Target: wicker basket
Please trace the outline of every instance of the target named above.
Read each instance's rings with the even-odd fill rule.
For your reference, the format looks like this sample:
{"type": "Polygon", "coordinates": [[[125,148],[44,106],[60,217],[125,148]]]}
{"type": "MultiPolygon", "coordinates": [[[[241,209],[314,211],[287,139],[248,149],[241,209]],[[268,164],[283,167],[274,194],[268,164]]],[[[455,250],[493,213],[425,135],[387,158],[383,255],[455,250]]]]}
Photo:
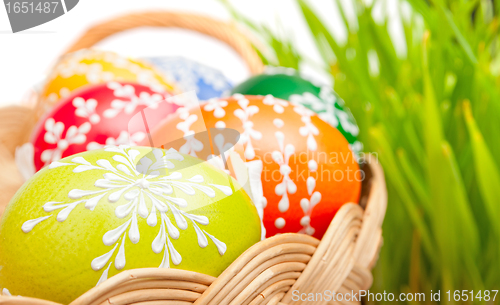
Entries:
{"type": "MultiPolygon", "coordinates": [[[[284,234],[266,239],[256,244],[246,251],[217,278],[194,272],[172,269],[147,268],[125,271],[111,278],[73,301],[70,305],[88,305],[111,304],[115,305],[136,304],[146,305],[191,304],[204,305],[231,304],[300,304],[309,302],[296,301],[294,290],[303,293],[322,293],[328,290],[343,294],[368,289],[372,283],[371,271],[377,259],[382,240],[381,228],[386,209],[387,197],[384,174],[375,156],[367,155],[362,164],[365,175],[359,204],[346,204],[336,214],[322,240],[301,234],[284,234]]],[[[260,73],[263,68],[262,62],[246,38],[231,25],[200,16],[168,12],[156,12],[127,15],[93,27],[76,43],[70,48],[69,52],[88,47],[117,32],[141,26],[179,27],[196,31],[215,37],[231,46],[242,56],[252,73],[260,73]]],[[[0,111],[0,163],[9,168],[0,179],[0,212],[22,182],[13,161],[15,147],[25,142],[34,124],[34,114],[32,109],[20,107],[9,107],[0,111]]],[[[38,299],[0,296],[0,305],[49,305],[58,303],[38,299]]],[[[344,304],[360,304],[360,301],[343,301],[337,302],[344,304]]],[[[313,304],[333,303],[319,300],[313,304]]]]}

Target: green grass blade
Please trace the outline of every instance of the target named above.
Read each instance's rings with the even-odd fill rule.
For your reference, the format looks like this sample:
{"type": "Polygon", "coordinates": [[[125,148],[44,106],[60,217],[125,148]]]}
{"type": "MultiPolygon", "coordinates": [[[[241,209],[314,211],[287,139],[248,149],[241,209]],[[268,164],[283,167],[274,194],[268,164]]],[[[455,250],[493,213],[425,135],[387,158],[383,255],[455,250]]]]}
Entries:
{"type": "MultiPolygon", "coordinates": [[[[500,190],[500,173],[496,164],[472,115],[469,102],[463,102],[464,114],[471,139],[473,147],[474,165],[480,189],[492,222],[497,222],[500,211],[499,197],[498,193],[500,190]]],[[[500,238],[500,226],[496,226],[498,235],[500,238]]]]}
{"type": "MultiPolygon", "coordinates": [[[[359,70],[352,66],[350,62],[346,57],[346,49],[339,46],[324,24],[304,0],[297,0],[300,8],[321,54],[326,54],[333,51],[338,63],[353,80],[354,78],[358,82],[360,91],[364,94],[365,98],[377,104],[380,104],[377,92],[374,87],[371,79],[367,73],[363,73],[364,70],[359,70]],[[329,49],[325,50],[326,45],[329,49]]],[[[325,60],[331,60],[327,56],[323,56],[325,60]]],[[[327,64],[331,65],[334,64],[330,62],[327,64]]]]}
{"type": "MultiPolygon", "coordinates": [[[[359,140],[365,144],[365,151],[377,152],[386,175],[389,200],[387,212],[383,226],[385,243],[377,266],[374,272],[373,292],[425,292],[453,290],[482,290],[500,288],[500,220],[500,204],[495,201],[495,191],[500,189],[500,161],[496,160],[500,153],[500,49],[500,5],[490,0],[405,0],[411,7],[410,17],[403,25],[405,39],[400,42],[407,46],[407,57],[398,59],[391,30],[387,27],[388,19],[376,21],[368,1],[354,0],[358,21],[348,20],[340,4],[340,19],[349,29],[346,41],[339,42],[307,0],[295,0],[322,61],[311,67],[331,74],[335,89],[355,116],[360,128],[359,140]],[[378,64],[377,74],[370,66],[375,57],[378,64]],[[475,101],[470,105],[463,105],[464,100],[475,101]],[[348,23],[357,24],[357,29],[350,28],[348,23]]],[[[267,62],[288,66],[300,66],[315,61],[296,51],[298,42],[291,40],[293,36],[274,33],[265,26],[253,23],[240,14],[234,14],[241,24],[247,25],[266,45],[259,45],[259,50],[267,62]]],[[[294,30],[291,25],[285,30],[294,30]]]]}
{"type": "Polygon", "coordinates": [[[434,203],[435,211],[432,216],[432,224],[440,255],[440,262],[444,288],[452,289],[458,284],[456,280],[459,276],[459,268],[463,261],[460,254],[464,250],[470,252],[475,257],[478,252],[478,238],[477,229],[473,220],[465,195],[461,192],[462,184],[458,174],[454,169],[455,164],[453,152],[444,139],[441,120],[429,70],[428,56],[429,52],[429,35],[426,35],[423,46],[424,88],[424,108],[426,119],[424,130],[426,142],[425,144],[429,162],[428,178],[431,186],[431,197],[434,203]]]}
{"type": "Polygon", "coordinates": [[[469,43],[455,23],[454,18],[450,11],[440,4],[438,4],[438,6],[441,10],[445,17],[447,22],[454,34],[457,40],[469,59],[472,64],[477,64],[478,62],[476,56],[473,51],[469,43]]]}
{"type": "Polygon", "coordinates": [[[412,187],[419,200],[422,204],[425,209],[427,214],[432,213],[432,207],[430,203],[429,191],[426,186],[422,177],[419,176],[415,171],[404,149],[400,148],[397,151],[397,155],[403,171],[408,181],[412,181],[412,187]]]}
{"type": "Polygon", "coordinates": [[[380,152],[380,157],[385,167],[388,179],[392,180],[394,185],[402,199],[412,222],[421,236],[424,249],[431,260],[436,258],[436,256],[432,239],[428,229],[422,217],[422,213],[418,208],[416,204],[408,190],[408,186],[404,183],[405,179],[400,172],[395,157],[392,152],[390,144],[387,141],[380,128],[373,127],[369,130],[373,140],[376,142],[380,152]]]}

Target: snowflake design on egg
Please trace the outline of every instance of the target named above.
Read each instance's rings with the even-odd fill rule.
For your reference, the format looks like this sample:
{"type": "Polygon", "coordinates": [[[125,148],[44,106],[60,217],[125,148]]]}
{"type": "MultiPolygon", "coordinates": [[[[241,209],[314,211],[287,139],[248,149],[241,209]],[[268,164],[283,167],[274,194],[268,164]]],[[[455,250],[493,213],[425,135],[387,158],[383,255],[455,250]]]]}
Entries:
{"type": "Polygon", "coordinates": [[[54,118],[50,118],[45,121],[44,127],[45,127],[44,141],[49,144],[54,144],[57,146],[52,149],[47,149],[42,152],[40,157],[42,162],[46,165],[54,161],[61,159],[62,155],[70,145],[77,144],[83,144],[86,140],[86,134],[91,130],[91,124],[87,122],[84,123],[78,127],[73,125],[68,128],[63,138],[63,133],[65,129],[65,126],[63,122],[55,122],[54,118]]]}
{"type": "Polygon", "coordinates": [[[319,97],[309,92],[305,92],[302,94],[294,94],[290,96],[290,102],[292,103],[310,107],[313,111],[317,113],[320,118],[331,125],[337,128],[340,124],[344,131],[355,137],[359,135],[359,129],[354,120],[351,114],[336,107],[337,104],[343,106],[344,104],[342,100],[337,98],[331,88],[323,86],[320,89],[319,97]]]}
{"type": "MultiPolygon", "coordinates": [[[[318,113],[327,112],[329,103],[324,103],[321,99],[309,92],[305,92],[302,94],[292,94],[290,97],[290,102],[294,104],[297,104],[306,106],[310,106],[313,110],[314,111],[318,113]]],[[[338,125],[338,121],[334,126],[338,125]]],[[[336,119],[335,116],[334,119],[336,119]]]]}
{"type": "Polygon", "coordinates": [[[338,105],[342,107],[344,106],[344,101],[341,99],[336,97],[333,91],[328,87],[321,87],[320,98],[326,101],[326,109],[324,114],[327,115],[327,123],[330,120],[336,120],[336,126],[341,125],[345,132],[349,133],[355,137],[359,135],[359,129],[355,122],[354,118],[351,113],[347,110],[343,110],[336,107],[338,105]]]}
{"type": "Polygon", "coordinates": [[[117,116],[122,111],[126,114],[130,115],[134,112],[137,106],[143,106],[147,107],[151,109],[156,109],[159,105],[160,102],[165,100],[165,97],[158,93],[151,94],[147,92],[141,91],[138,96],[133,86],[127,84],[123,85],[117,82],[109,82],[107,85],[108,88],[112,90],[114,95],[118,99],[114,99],[111,103],[111,107],[103,112],[103,116],[107,118],[113,118],[117,116]]]}
{"type": "MultiPolygon", "coordinates": [[[[309,92],[305,92],[302,94],[294,94],[290,96],[290,102],[295,105],[301,105],[309,108],[316,112],[321,119],[336,128],[341,127],[346,134],[355,137],[359,136],[359,129],[352,115],[348,109],[340,109],[345,105],[343,100],[337,97],[332,89],[326,86],[322,86],[320,90],[319,97],[309,92]]],[[[356,141],[349,144],[349,146],[354,155],[355,159],[359,160],[359,156],[363,148],[362,142],[356,141]]]]}
{"type": "Polygon", "coordinates": [[[359,161],[357,162],[361,162],[360,157],[360,153],[362,152],[363,148],[363,144],[359,141],[355,141],[354,143],[350,144],[349,143],[349,147],[353,152],[355,159],[359,161]]]}
{"type": "Polygon", "coordinates": [[[227,251],[227,245],[203,229],[209,225],[209,220],[206,216],[191,214],[182,210],[190,205],[186,199],[170,196],[178,190],[189,196],[193,196],[200,192],[213,199],[218,191],[229,197],[233,192],[230,186],[206,183],[203,176],[199,174],[186,179],[181,172],[175,171],[175,165],[171,160],[183,161],[184,157],[173,149],[166,151],[157,148],[152,151],[154,158],[147,155],[135,161],[141,153],[137,150],[124,145],[121,146],[107,146],[104,151],[117,153],[111,158],[119,164],[115,166],[105,159],[101,159],[92,164],[83,157],[75,157],[69,162],[54,162],[49,166],[49,170],[65,166],[72,167],[75,174],[90,171],[102,171],[102,178],[95,181],[95,190],[71,189],[68,194],[69,202],[46,202],[43,206],[43,210],[51,215],[25,221],[21,228],[24,233],[30,233],[36,225],[54,216],[58,222],[65,222],[77,206],[82,205],[92,212],[99,204],[113,204],[124,198],[126,203],[115,207],[115,216],[124,220],[123,224],[103,234],[103,242],[106,246],[113,247],[110,251],[99,256],[92,260],[90,267],[96,271],[104,270],[97,285],[107,279],[112,262],[109,261],[115,254],[114,263],[116,270],[122,270],[126,265],[125,244],[127,237],[134,244],[138,243],[141,235],[138,224],[138,217],[145,219],[148,226],[152,228],[158,228],[158,219],[160,223],[158,233],[151,246],[153,252],[159,254],[163,252],[163,259],[159,268],[170,268],[170,259],[174,265],[179,265],[183,258],[175,248],[171,240],[177,240],[181,234],[181,230],[186,230],[191,223],[196,232],[198,244],[201,248],[207,247],[211,239],[221,256],[227,251]],[[160,175],[161,170],[168,170],[168,175],[160,175]],[[173,222],[169,216],[173,216],[173,222]]]}

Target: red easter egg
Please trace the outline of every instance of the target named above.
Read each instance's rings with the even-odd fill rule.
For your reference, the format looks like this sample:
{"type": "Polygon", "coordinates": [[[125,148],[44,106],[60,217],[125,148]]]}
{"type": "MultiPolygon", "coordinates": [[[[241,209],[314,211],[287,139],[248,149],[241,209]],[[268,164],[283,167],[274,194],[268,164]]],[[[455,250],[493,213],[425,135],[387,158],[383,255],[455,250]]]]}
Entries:
{"type": "MultiPolygon", "coordinates": [[[[246,161],[261,160],[263,169],[261,175],[263,195],[263,223],[267,232],[267,237],[280,233],[294,232],[305,233],[321,239],[338,209],[344,204],[350,202],[358,203],[360,192],[362,174],[346,139],[338,130],[322,120],[312,111],[300,105],[291,103],[271,96],[245,96],[238,94],[229,98],[219,99],[212,99],[205,103],[189,108],[179,108],[174,116],[167,119],[155,128],[151,134],[154,147],[164,145],[206,160],[214,155],[218,155],[217,150],[223,151],[233,146],[232,150],[239,152],[246,161]],[[227,146],[217,132],[233,129],[239,132],[240,136],[227,146]]],[[[145,145],[150,144],[144,140],[145,145]]]]}
{"type": "Polygon", "coordinates": [[[151,128],[173,113],[179,106],[165,100],[172,94],[164,91],[160,92],[150,87],[134,83],[118,82],[109,82],[102,84],[84,87],[63,99],[43,117],[35,129],[31,141],[34,147],[34,164],[37,171],[52,162],[71,155],[85,151],[101,148],[106,145],[114,145],[125,144],[134,145],[147,138],[147,130],[138,114],[147,112],[147,127],[151,128]]]}

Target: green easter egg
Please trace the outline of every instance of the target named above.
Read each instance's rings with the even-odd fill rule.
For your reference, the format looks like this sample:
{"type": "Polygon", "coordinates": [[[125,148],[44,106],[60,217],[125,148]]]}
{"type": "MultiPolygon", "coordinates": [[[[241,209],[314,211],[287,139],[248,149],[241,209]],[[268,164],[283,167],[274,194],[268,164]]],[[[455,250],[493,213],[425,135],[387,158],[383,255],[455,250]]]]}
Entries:
{"type": "Polygon", "coordinates": [[[234,179],[206,162],[173,150],[152,149],[144,147],[109,146],[104,149],[77,154],[53,163],[36,174],[17,192],[0,220],[0,289],[5,288],[13,295],[29,296],[67,304],[93,287],[119,272],[129,269],[153,267],[182,269],[217,276],[248,248],[260,240],[260,221],[257,211],[248,195],[234,179]]]}
{"type": "Polygon", "coordinates": [[[318,113],[319,117],[337,129],[342,133],[349,143],[352,151],[358,156],[362,149],[362,144],[356,139],[359,133],[359,129],[354,118],[342,99],[328,86],[317,85],[301,77],[297,74],[287,73],[278,73],[276,74],[262,74],[254,76],[233,88],[232,94],[238,93],[246,95],[271,95],[291,102],[300,104],[313,111],[318,113]]]}

